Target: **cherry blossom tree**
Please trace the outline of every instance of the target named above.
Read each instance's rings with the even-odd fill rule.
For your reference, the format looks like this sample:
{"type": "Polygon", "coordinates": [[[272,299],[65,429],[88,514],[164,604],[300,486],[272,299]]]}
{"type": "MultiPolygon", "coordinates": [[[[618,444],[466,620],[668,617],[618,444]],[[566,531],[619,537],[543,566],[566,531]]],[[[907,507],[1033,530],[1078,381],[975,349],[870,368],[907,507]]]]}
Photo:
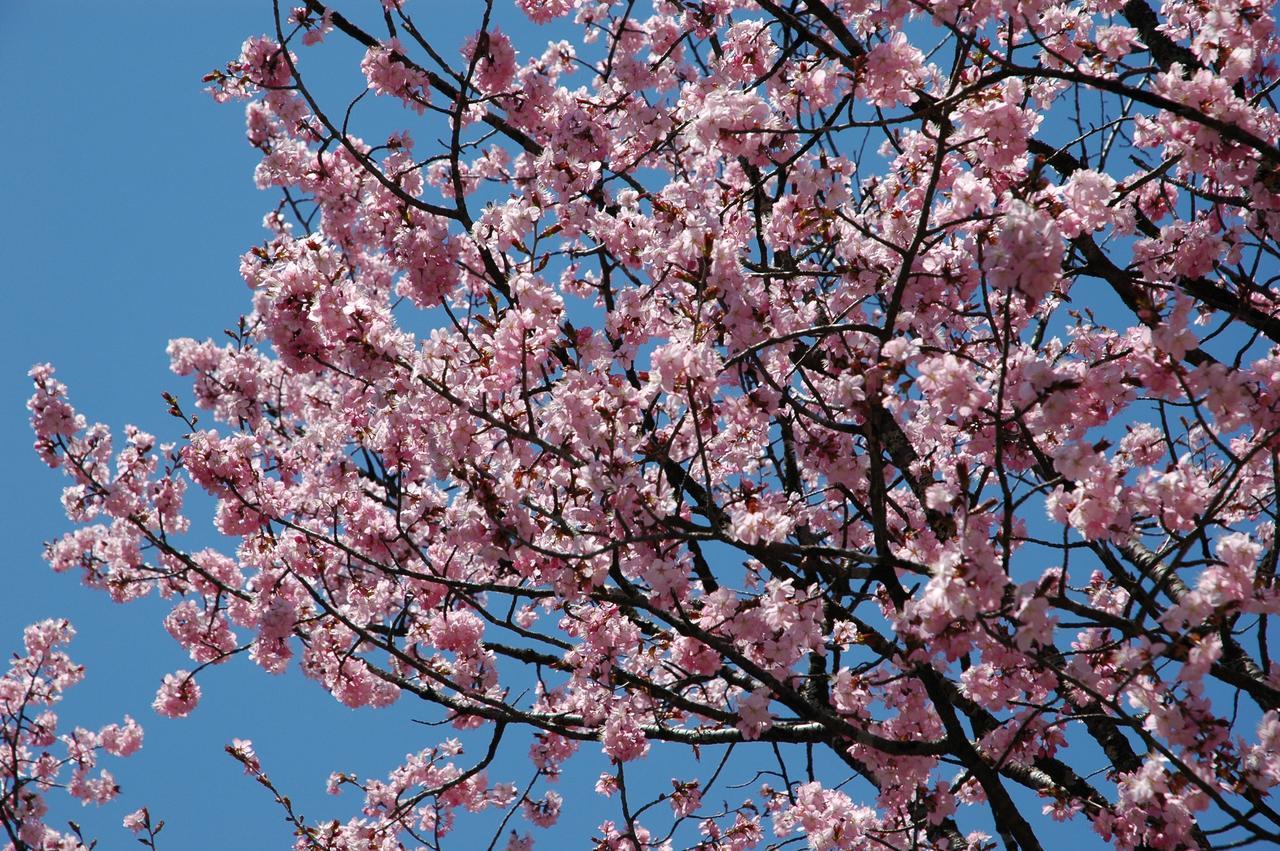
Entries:
{"type": "MultiPolygon", "coordinates": [[[[0,826],[7,848],[34,849],[73,849],[86,847],[78,825],[72,822],[68,833],[62,833],[44,823],[48,808],[44,795],[59,786],[84,803],[101,804],[115,797],[119,791],[109,770],[100,770],[93,776],[100,752],[123,757],[133,754],[142,746],[143,728],[126,715],[122,724],[109,724],[96,732],[78,727],[62,736],[57,735],[58,716],[51,708],[61,700],[63,692],[83,679],[84,668],[74,663],[62,649],[75,634],[69,622],[49,620],[29,626],[24,632],[24,655],[14,655],[7,672],[0,676],[0,826]],[[60,753],[48,750],[56,745],[60,753]]],[[[148,839],[154,849],[154,837],[163,825],[148,826],[148,839]]],[[[143,809],[129,817],[131,821],[149,818],[143,809]]]]}
{"type": "MultiPolygon", "coordinates": [[[[295,664],[349,707],[427,704],[487,746],[469,753],[446,735],[378,780],[335,774],[330,786],[363,795],[363,815],[347,821],[303,819],[244,740],[227,749],[284,807],[302,850],[437,848],[462,811],[489,811],[496,842],[528,849],[562,809],[561,768],[591,750],[610,759],[595,791],[607,816],[576,848],[1042,849],[1060,846],[1072,820],[1118,849],[1209,849],[1280,843],[1280,670],[1269,655],[1280,605],[1276,524],[1280,452],[1280,165],[1276,17],[1258,0],[1004,0],[492,0],[447,11],[476,17],[463,45],[433,39],[435,5],[419,0],[271,5],[259,36],[207,80],[216,101],[244,101],[259,186],[279,199],[240,266],[253,301],[224,340],[173,340],[172,369],[193,382],[193,401],[166,396],[180,442],[88,424],[47,365],[32,370],[36,451],[72,479],[63,501],[75,529],[48,547],[48,563],[125,602],[156,593],[174,604],[164,624],[193,660],[161,684],[155,709],[179,717],[198,707],[201,670],[242,653],[270,674],[295,664]],[[363,94],[353,102],[326,95],[308,72],[357,46],[363,94]],[[213,497],[223,548],[187,546],[189,485],[213,497]],[[533,784],[498,774],[511,752],[533,763],[533,784]]],[[[39,809],[24,792],[51,783],[21,748],[45,734],[16,701],[6,713],[3,819],[15,848],[41,848],[39,809]]],[[[77,766],[92,763],[79,733],[67,740],[77,766]]]]}

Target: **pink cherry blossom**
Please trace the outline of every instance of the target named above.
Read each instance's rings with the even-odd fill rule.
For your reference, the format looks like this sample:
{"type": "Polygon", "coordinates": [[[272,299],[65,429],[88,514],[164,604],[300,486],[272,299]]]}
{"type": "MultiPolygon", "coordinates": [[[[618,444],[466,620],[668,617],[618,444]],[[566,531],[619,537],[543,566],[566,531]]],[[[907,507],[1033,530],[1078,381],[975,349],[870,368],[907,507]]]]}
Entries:
{"type": "Polygon", "coordinates": [[[27,626],[23,636],[24,654],[15,653],[0,680],[0,773],[0,824],[10,841],[6,848],[82,848],[80,829],[72,822],[70,832],[64,833],[48,824],[60,823],[50,812],[48,793],[59,786],[82,804],[104,805],[116,798],[121,791],[110,771],[97,767],[101,752],[122,757],[131,755],[141,747],[142,728],[127,715],[123,725],[109,724],[96,733],[80,727],[58,736],[58,716],[51,708],[61,701],[64,691],[82,680],[85,669],[71,661],[64,649],[76,632],[68,621],[50,619],[27,626]]]}
{"type": "Polygon", "coordinates": [[[190,673],[186,670],[164,675],[164,680],[153,701],[153,708],[159,713],[170,718],[183,717],[193,711],[200,698],[200,688],[190,673]]]}
{"type": "MultiPolygon", "coordinates": [[[[1280,419],[1280,177],[1276,11],[1256,2],[839,2],[517,0],[456,11],[388,0],[345,10],[308,2],[206,79],[216,101],[244,100],[256,185],[269,195],[261,238],[238,258],[246,308],[219,340],[174,339],[167,355],[192,392],[163,395],[169,419],[112,429],[78,412],[50,365],[35,366],[29,411],[38,457],[68,478],[60,500],[70,529],[46,548],[47,563],[121,603],[161,596],[163,626],[195,668],[165,675],[152,706],[170,718],[193,712],[209,665],[247,661],[274,675],[292,668],[356,714],[402,702],[425,722],[417,749],[370,777],[334,771],[327,790],[361,799],[342,819],[303,819],[246,739],[226,750],[282,807],[302,848],[394,851],[481,821],[495,846],[584,845],[563,814],[591,807],[595,849],[904,848],[1055,848],[1089,831],[1118,850],[1278,844],[1280,674],[1268,632],[1280,613],[1275,518],[1280,419]],[[319,79],[347,55],[369,94],[351,102],[319,79]],[[192,533],[206,496],[218,543],[192,533]],[[433,14],[469,15],[452,45],[433,14]]],[[[36,796],[0,795],[0,814],[27,848],[70,847],[42,807],[55,784],[97,804],[117,794],[97,755],[130,755],[142,742],[135,721],[60,732],[52,704],[83,672],[62,655],[68,624],[36,624],[0,692],[11,753],[0,780],[36,796]]],[[[125,825],[153,848],[157,823],[141,809],[125,825]]]]}

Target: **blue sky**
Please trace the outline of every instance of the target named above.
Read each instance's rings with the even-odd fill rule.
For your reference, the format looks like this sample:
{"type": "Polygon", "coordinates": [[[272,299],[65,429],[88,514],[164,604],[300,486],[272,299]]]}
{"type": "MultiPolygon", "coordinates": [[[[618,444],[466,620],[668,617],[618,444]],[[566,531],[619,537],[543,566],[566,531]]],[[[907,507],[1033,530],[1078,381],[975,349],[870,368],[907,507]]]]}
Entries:
{"type": "MultiPolygon", "coordinates": [[[[88,672],[59,707],[63,727],[98,727],[131,713],[146,729],[145,747],[132,758],[104,760],[124,790],[120,799],[100,809],[81,807],[59,791],[50,795],[52,826],[74,818],[107,849],[134,846],[119,820],[140,804],[166,823],[160,847],[172,851],[253,851],[291,847],[292,834],[272,800],[222,749],[234,738],[251,738],[271,778],[310,820],[355,816],[356,795],[328,798],[323,787],[331,770],[382,778],[406,756],[457,733],[414,723],[439,715],[408,700],[383,711],[346,709],[295,670],[272,678],[240,657],[200,675],[204,699],[189,719],[164,720],[149,707],[163,674],[192,664],[160,624],[170,604],[151,598],[122,607],[47,568],[41,557],[43,543],[70,529],[58,500],[65,480],[36,459],[24,404],[31,391],[26,372],[34,362],[53,362],[80,412],[117,430],[132,422],[168,441],[182,436],[177,421],[167,417],[162,390],[187,398],[186,380],[170,374],[164,347],[174,337],[218,338],[248,306],[249,293],[238,274],[239,255],[264,238],[260,223],[276,197],[256,190],[251,176],[258,156],[244,140],[241,105],[218,106],[203,91],[202,75],[235,57],[244,38],[272,29],[267,0],[226,0],[215,5],[137,0],[66,5],[22,0],[0,4],[0,108],[6,129],[0,147],[8,167],[0,171],[0,240],[8,259],[2,292],[9,326],[0,339],[0,436],[10,449],[0,522],[12,549],[0,570],[0,654],[20,648],[22,626],[45,617],[67,617],[79,632],[69,652],[88,672]]],[[[556,788],[568,801],[557,830],[581,843],[605,817],[589,788],[606,764],[589,744],[556,788]]],[[[360,91],[358,56],[336,35],[325,46],[341,54],[311,66],[310,82],[349,98],[360,91]]],[[[491,811],[461,821],[447,848],[485,848],[502,818],[491,811]]],[[[528,783],[527,740],[508,732],[509,757],[493,766],[491,778],[528,783]]],[[[457,45],[476,20],[467,7],[431,21],[442,45],[457,45]]],[[[220,543],[197,514],[190,539],[196,548],[220,543]]],[[[369,104],[375,123],[392,114],[412,122],[412,112],[369,104]]],[[[460,736],[478,759],[488,739],[460,736]]]]}
{"type": "Polygon", "coordinates": [[[180,722],[161,719],[148,706],[163,673],[191,664],[159,624],[167,605],[154,599],[122,607],[47,569],[40,556],[43,542],[70,528],[57,502],[64,481],[34,457],[24,404],[31,391],[25,373],[33,362],[52,361],[82,412],[117,429],[130,421],[169,440],[179,437],[159,395],[163,390],[183,393],[185,381],[169,373],[164,349],[171,336],[218,337],[248,305],[248,292],[237,273],[239,254],[262,239],[261,217],[275,201],[251,182],[256,153],[243,141],[243,115],[239,105],[217,106],[202,91],[201,75],[233,58],[246,35],[268,31],[270,4],[245,0],[209,4],[152,2],[52,4],[31,1],[0,3],[0,74],[7,82],[0,99],[7,131],[0,143],[7,166],[0,174],[0,230],[7,260],[3,294],[8,327],[0,339],[0,433],[10,449],[0,522],[11,547],[0,586],[0,645],[6,655],[20,646],[21,626],[44,617],[69,617],[80,632],[70,651],[89,671],[62,706],[63,724],[96,728],[129,712],[147,728],[144,749],[129,760],[107,760],[125,792],[118,802],[95,812],[53,794],[54,824],[75,818],[108,849],[134,845],[118,824],[125,813],[143,803],[167,823],[161,847],[188,850],[289,848],[291,837],[269,797],[221,749],[234,737],[253,738],[271,775],[308,816],[348,815],[353,798],[327,799],[322,790],[332,769],[382,777],[408,752],[428,745],[439,733],[413,724],[411,706],[377,716],[345,709],[296,672],[272,679],[239,658],[203,677],[205,700],[193,716],[180,722]]]}
{"type": "Polygon", "coordinates": [[[63,481],[34,457],[23,404],[30,390],[24,373],[34,361],[53,361],[85,414],[117,428],[129,420],[172,439],[158,393],[182,386],[168,370],[163,348],[170,336],[215,336],[238,315],[247,294],[236,273],[238,254],[256,240],[266,199],[252,185],[253,152],[242,141],[240,110],[217,108],[201,91],[201,75],[234,55],[245,34],[265,28],[261,3],[183,4],[144,2],[63,5],[20,1],[0,6],[0,73],[9,82],[0,98],[8,131],[0,143],[9,166],[0,175],[0,228],[8,259],[3,291],[9,326],[0,343],[0,430],[11,451],[0,522],[11,546],[0,596],[0,647],[17,648],[23,624],[46,617],[69,617],[80,631],[70,653],[88,668],[86,681],[70,692],[63,706],[64,724],[97,727],[129,712],[147,728],[144,749],[129,760],[109,760],[125,795],[99,812],[51,796],[56,824],[74,817],[108,849],[134,844],[118,824],[125,813],[144,802],[166,823],[162,848],[187,849],[288,847],[288,835],[267,798],[220,749],[232,737],[252,737],[288,760],[288,779],[324,780],[327,733],[353,720],[316,690],[303,725],[289,709],[302,678],[251,677],[248,669],[211,671],[204,706],[185,723],[160,719],[148,705],[162,674],[187,663],[160,625],[164,605],[152,600],[133,607],[114,606],[70,576],[54,576],[40,560],[42,542],[69,528],[57,501],[63,481]]]}

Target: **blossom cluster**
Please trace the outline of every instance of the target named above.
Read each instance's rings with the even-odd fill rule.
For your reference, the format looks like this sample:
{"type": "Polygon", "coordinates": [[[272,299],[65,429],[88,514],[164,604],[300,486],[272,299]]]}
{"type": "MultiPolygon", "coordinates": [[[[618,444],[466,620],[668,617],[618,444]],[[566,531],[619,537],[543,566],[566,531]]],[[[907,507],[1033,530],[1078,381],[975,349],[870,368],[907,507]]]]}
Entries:
{"type": "MultiPolygon", "coordinates": [[[[244,99],[258,185],[283,197],[239,265],[250,302],[230,341],[173,340],[168,353],[206,423],[171,396],[180,445],[130,427],[120,441],[75,411],[49,365],[33,369],[36,452],[72,479],[62,502],[77,528],[49,546],[49,563],[124,602],[153,593],[172,601],[164,625],[194,664],[164,678],[154,706],[171,717],[198,711],[200,670],[240,654],[272,675],[294,665],[351,708],[421,699],[459,730],[491,735],[491,752],[464,765],[453,742],[414,753],[383,782],[336,776],[366,795],[361,819],[298,826],[300,849],[401,849],[420,831],[446,832],[459,812],[506,808],[514,850],[557,823],[567,795],[547,788],[584,749],[609,761],[596,790],[620,806],[592,836],[597,849],[746,849],[799,836],[816,849],[986,847],[991,823],[1007,848],[1037,849],[1057,821],[1078,820],[1119,850],[1205,848],[1216,842],[1280,842],[1275,809],[1280,669],[1269,656],[1268,626],[1280,612],[1275,521],[1280,415],[1279,116],[1270,96],[1280,74],[1274,12],[1253,0],[981,3],[658,1],[516,0],[514,12],[575,40],[530,43],[530,24],[495,7],[459,49],[436,50],[409,2],[372,4],[387,34],[311,2],[209,79],[217,100],[244,99]],[[403,131],[359,137],[360,104],[324,105],[306,70],[340,35],[361,45],[366,91],[407,109],[403,131]],[[683,773],[639,807],[635,762],[682,749],[700,774],[683,773]],[[184,547],[186,487],[208,494],[226,551],[184,547]],[[532,734],[528,789],[488,779],[511,726],[532,734]],[[706,751],[769,759],[744,767],[750,798],[733,805],[706,751]]],[[[230,751],[270,789],[250,745],[230,751]]]]}
{"type": "Polygon", "coordinates": [[[14,655],[0,681],[0,825],[4,830],[4,851],[74,849],[86,847],[77,827],[66,833],[49,825],[48,792],[60,787],[83,804],[101,805],[115,798],[120,790],[109,770],[97,768],[101,753],[127,758],[142,748],[143,730],[131,716],[95,731],[81,727],[58,734],[59,717],[53,708],[62,698],[64,692],[84,679],[84,668],[71,660],[64,649],[76,632],[66,620],[46,620],[26,627],[23,637],[23,653],[14,655]]]}

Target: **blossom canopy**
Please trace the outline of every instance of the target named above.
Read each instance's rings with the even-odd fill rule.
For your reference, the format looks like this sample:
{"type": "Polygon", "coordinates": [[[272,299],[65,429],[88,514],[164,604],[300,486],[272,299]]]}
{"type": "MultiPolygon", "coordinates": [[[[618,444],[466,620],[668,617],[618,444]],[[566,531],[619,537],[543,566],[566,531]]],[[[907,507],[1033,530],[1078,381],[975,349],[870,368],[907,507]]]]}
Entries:
{"type": "MultiPolygon", "coordinates": [[[[594,789],[610,814],[574,847],[731,851],[804,842],[813,849],[1052,849],[1071,820],[1117,849],[1208,849],[1280,842],[1280,671],[1274,663],[1280,427],[1280,146],[1275,10],[1258,2],[893,0],[487,0],[463,44],[436,44],[423,0],[306,1],[296,9],[264,4],[266,29],[206,80],[215,101],[244,103],[258,186],[279,199],[239,266],[250,300],[227,340],[173,339],[167,355],[193,393],[165,398],[181,438],[166,444],[137,426],[117,435],[78,412],[51,365],[35,366],[30,411],[39,457],[71,478],[62,500],[74,528],[47,548],[47,561],[122,603],[157,594],[171,603],[163,625],[192,661],[159,681],[153,708],[171,718],[200,711],[202,671],[242,654],[271,675],[295,665],[350,708],[418,701],[485,746],[476,754],[445,734],[376,781],[335,773],[329,787],[363,794],[360,818],[309,822],[296,814],[247,739],[226,748],[284,807],[301,850],[437,848],[464,813],[482,813],[509,850],[530,848],[556,826],[569,794],[551,787],[569,762],[595,753],[609,765],[594,789]],[[341,53],[335,43],[358,46],[359,99],[333,102],[309,73],[341,53]],[[189,546],[188,488],[210,495],[221,547],[189,546]],[[533,783],[505,775],[513,752],[531,764],[533,783]]],[[[28,753],[46,729],[11,707],[48,703],[75,675],[58,650],[70,627],[33,626],[26,655],[0,684],[0,721],[19,758],[0,755],[0,815],[13,849],[51,849],[39,796],[55,767],[28,753]],[[26,674],[42,652],[58,665],[26,674]]],[[[78,798],[110,798],[111,779],[86,779],[96,749],[127,757],[142,743],[139,726],[66,736],[78,798]]],[[[155,848],[150,812],[140,809],[125,824],[155,848]]]]}

